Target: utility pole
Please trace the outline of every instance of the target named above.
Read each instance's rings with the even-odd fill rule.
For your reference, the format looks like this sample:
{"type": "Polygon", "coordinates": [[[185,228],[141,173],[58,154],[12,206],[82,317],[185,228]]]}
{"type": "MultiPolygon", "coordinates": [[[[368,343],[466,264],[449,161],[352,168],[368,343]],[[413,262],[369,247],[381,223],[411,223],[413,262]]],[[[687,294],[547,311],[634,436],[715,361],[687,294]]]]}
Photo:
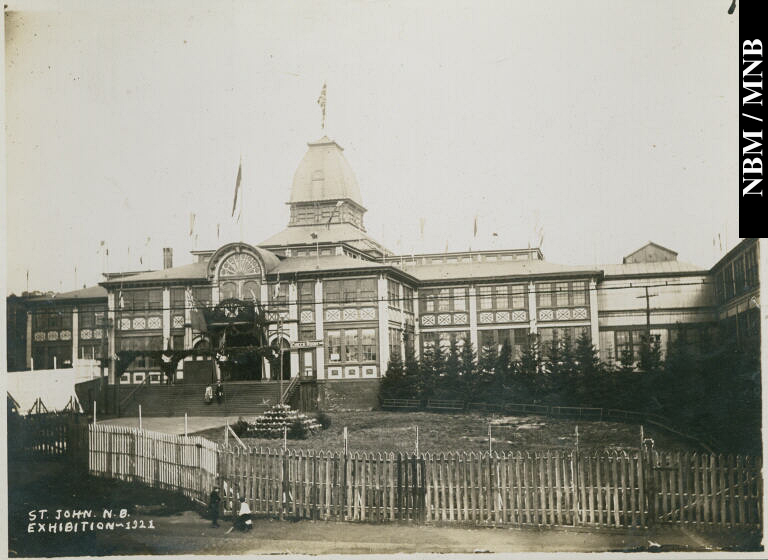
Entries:
{"type": "Polygon", "coordinates": [[[283,352],[282,329],[282,314],[278,310],[278,332],[277,339],[279,347],[279,385],[280,397],[279,402],[282,406],[283,402],[283,352]]]}
{"type": "Polygon", "coordinates": [[[645,295],[637,296],[636,295],[636,299],[645,298],[646,302],[646,334],[648,338],[648,342],[650,343],[650,335],[651,325],[650,318],[651,314],[650,309],[650,297],[655,297],[659,294],[649,294],[649,287],[645,285],[645,295]]]}

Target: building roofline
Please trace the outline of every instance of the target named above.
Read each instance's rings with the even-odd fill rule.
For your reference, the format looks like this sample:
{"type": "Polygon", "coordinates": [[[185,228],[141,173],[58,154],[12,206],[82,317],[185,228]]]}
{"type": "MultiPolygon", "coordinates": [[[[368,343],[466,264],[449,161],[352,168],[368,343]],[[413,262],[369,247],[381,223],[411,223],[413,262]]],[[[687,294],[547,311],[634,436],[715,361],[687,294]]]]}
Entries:
{"type": "Polygon", "coordinates": [[[487,276],[458,277],[454,278],[419,279],[418,282],[420,286],[427,287],[434,285],[441,285],[461,283],[472,283],[477,284],[478,282],[489,283],[498,283],[523,280],[527,281],[546,280],[554,278],[575,278],[594,277],[600,280],[603,276],[603,271],[597,270],[581,270],[579,271],[543,272],[524,274],[514,274],[487,276]]]}
{"type": "Polygon", "coordinates": [[[678,253],[675,251],[661,245],[652,241],[648,241],[645,245],[630,253],[623,257],[624,260],[636,254],[644,249],[650,245],[658,248],[673,254],[677,257],[678,253]]]}
{"type": "Polygon", "coordinates": [[[716,268],[718,268],[735,255],[736,253],[744,248],[744,246],[748,245],[752,243],[757,243],[759,238],[744,238],[736,245],[718,260],[709,270],[710,274],[714,272],[716,268]]]}
{"type": "Polygon", "coordinates": [[[420,253],[393,255],[382,257],[382,260],[392,260],[422,258],[452,257],[457,256],[486,255],[495,255],[505,253],[513,253],[518,254],[536,252],[540,260],[544,260],[543,254],[539,247],[531,247],[532,248],[508,249],[480,250],[473,250],[453,252],[420,253]]]}

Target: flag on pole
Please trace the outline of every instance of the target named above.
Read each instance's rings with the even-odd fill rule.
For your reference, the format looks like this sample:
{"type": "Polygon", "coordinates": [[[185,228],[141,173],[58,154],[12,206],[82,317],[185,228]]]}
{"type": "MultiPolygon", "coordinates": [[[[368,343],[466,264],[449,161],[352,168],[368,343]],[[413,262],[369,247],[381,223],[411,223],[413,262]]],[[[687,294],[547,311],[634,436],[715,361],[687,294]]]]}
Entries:
{"type": "Polygon", "coordinates": [[[220,238],[220,224],[218,224],[216,225],[217,235],[217,240],[221,239],[220,238]]]}
{"type": "Polygon", "coordinates": [[[337,201],[336,205],[330,215],[327,225],[327,229],[330,229],[330,226],[333,218],[337,211],[344,203],[344,202],[340,200],[341,201],[337,201]]]}
{"type": "Polygon", "coordinates": [[[325,82],[322,88],[321,93],[317,101],[321,108],[322,114],[321,129],[324,129],[326,116],[326,90],[327,88],[325,82]]]}
{"type": "MultiPolygon", "coordinates": [[[[242,161],[240,160],[237,173],[236,182],[233,201],[232,216],[233,217],[235,216],[235,212],[237,208],[239,195],[240,193],[240,188],[242,176],[242,161]]],[[[238,214],[238,219],[239,221],[240,214],[238,214]]]]}
{"type": "Polygon", "coordinates": [[[479,216],[475,215],[474,220],[474,225],[473,234],[475,238],[476,238],[478,230],[478,217],[479,216]]]}
{"type": "Polygon", "coordinates": [[[190,237],[192,237],[194,230],[196,218],[196,214],[193,212],[191,212],[190,215],[189,236],[190,237]]]}
{"type": "Polygon", "coordinates": [[[425,220],[424,218],[419,218],[419,223],[420,237],[423,241],[424,238],[424,234],[425,220]]]}

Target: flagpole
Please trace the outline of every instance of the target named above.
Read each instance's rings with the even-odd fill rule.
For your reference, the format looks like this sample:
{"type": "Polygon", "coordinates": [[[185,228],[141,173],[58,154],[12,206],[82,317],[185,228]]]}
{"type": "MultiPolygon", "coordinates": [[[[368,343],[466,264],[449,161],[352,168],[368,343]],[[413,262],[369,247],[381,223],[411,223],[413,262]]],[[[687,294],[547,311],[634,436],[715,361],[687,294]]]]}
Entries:
{"type": "MultiPolygon", "coordinates": [[[[240,190],[241,188],[240,197],[240,206],[238,218],[240,223],[240,240],[242,243],[244,238],[243,231],[243,226],[242,211],[244,204],[244,185],[241,179],[241,183],[240,190]]],[[[240,163],[242,160],[242,154],[240,157],[240,163]]]]}

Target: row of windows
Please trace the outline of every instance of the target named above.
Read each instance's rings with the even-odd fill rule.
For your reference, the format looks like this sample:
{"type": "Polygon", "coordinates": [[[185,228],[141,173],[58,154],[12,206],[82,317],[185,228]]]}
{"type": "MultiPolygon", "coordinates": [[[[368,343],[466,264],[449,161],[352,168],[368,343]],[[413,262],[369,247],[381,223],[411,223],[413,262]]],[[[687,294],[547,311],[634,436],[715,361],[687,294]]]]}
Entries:
{"type": "Polygon", "coordinates": [[[574,281],[572,282],[540,283],[536,283],[537,302],[537,306],[541,308],[555,307],[558,308],[574,306],[582,306],[587,305],[588,300],[587,287],[587,283],[583,281],[574,281]]]}
{"type": "Polygon", "coordinates": [[[117,301],[119,310],[140,312],[150,310],[162,310],[163,289],[150,289],[148,290],[124,290],[119,292],[117,301]]]}
{"type": "Polygon", "coordinates": [[[468,307],[467,289],[463,287],[457,288],[447,288],[426,290],[422,290],[419,295],[420,307],[421,312],[429,313],[433,312],[466,311],[468,307]]]}
{"type": "Polygon", "coordinates": [[[759,283],[758,276],[757,253],[757,248],[754,244],[742,254],[726,264],[723,269],[718,272],[715,278],[715,290],[716,298],[719,303],[723,303],[750,290],[758,287],[759,283]]]}
{"type": "Polygon", "coordinates": [[[447,351],[451,345],[455,340],[459,351],[463,348],[465,341],[469,341],[469,331],[444,331],[442,332],[428,332],[422,333],[422,346],[424,351],[434,349],[437,344],[442,351],[447,351]]]}
{"type": "Polygon", "coordinates": [[[526,327],[525,329],[502,329],[484,330],[478,331],[479,345],[481,349],[495,350],[496,352],[500,352],[504,344],[508,343],[512,352],[512,358],[516,360],[520,358],[524,349],[528,342],[529,331],[526,327]]]}
{"type": "Polygon", "coordinates": [[[372,278],[365,278],[361,279],[333,280],[323,282],[324,300],[325,303],[330,303],[369,304],[377,299],[376,279],[372,278]]]}
{"type": "Polygon", "coordinates": [[[478,289],[479,299],[479,308],[482,310],[508,310],[527,309],[528,305],[527,288],[525,285],[508,285],[482,286],[478,289]]]}
{"type": "Polygon", "coordinates": [[[577,340],[584,335],[589,336],[589,328],[584,326],[577,326],[575,327],[550,327],[538,329],[539,341],[540,346],[544,348],[552,345],[554,341],[561,343],[569,339],[571,344],[575,346],[577,340]]]}
{"type": "Polygon", "coordinates": [[[56,330],[63,329],[72,329],[72,310],[68,308],[61,308],[59,309],[49,309],[41,310],[33,314],[33,331],[38,331],[52,329],[56,330]]]}
{"type": "Polygon", "coordinates": [[[339,330],[327,331],[326,335],[327,359],[329,363],[339,363],[367,361],[377,361],[378,348],[377,329],[345,329],[339,330]]]}

